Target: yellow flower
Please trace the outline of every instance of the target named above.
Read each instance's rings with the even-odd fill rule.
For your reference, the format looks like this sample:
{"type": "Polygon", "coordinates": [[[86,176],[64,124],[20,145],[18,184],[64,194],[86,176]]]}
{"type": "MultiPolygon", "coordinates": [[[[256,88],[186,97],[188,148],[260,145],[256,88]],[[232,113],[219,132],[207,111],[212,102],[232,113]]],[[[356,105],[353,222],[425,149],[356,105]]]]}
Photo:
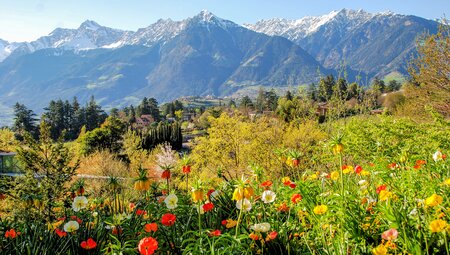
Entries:
{"type": "Polygon", "coordinates": [[[360,174],[362,175],[360,176],[369,176],[370,174],[370,172],[366,170],[362,170],[360,174]]]}
{"type": "Polygon", "coordinates": [[[430,231],[434,233],[437,232],[441,232],[445,230],[448,224],[447,223],[445,220],[437,219],[439,220],[434,220],[430,223],[429,227],[430,231]]]}
{"type": "Polygon", "coordinates": [[[444,185],[450,186],[450,178],[449,178],[444,181],[444,185]]]}
{"type": "Polygon", "coordinates": [[[245,187],[244,190],[244,197],[248,199],[251,199],[249,198],[253,197],[254,193],[254,189],[251,187],[245,187]]]}
{"type": "Polygon", "coordinates": [[[442,203],[443,199],[442,196],[435,194],[432,195],[425,200],[425,205],[429,207],[433,207],[438,205],[442,203]]]}
{"type": "Polygon", "coordinates": [[[376,247],[372,249],[372,251],[373,255],[386,255],[388,250],[387,249],[383,244],[381,244],[376,247]]]}
{"type": "Polygon", "coordinates": [[[232,219],[228,219],[227,221],[226,219],[226,228],[232,228],[237,225],[237,221],[236,221],[232,219]]]}
{"type": "Polygon", "coordinates": [[[281,179],[282,183],[286,183],[290,182],[290,178],[288,177],[284,177],[281,179]]]}
{"type": "Polygon", "coordinates": [[[313,210],[315,214],[321,215],[327,212],[328,208],[326,205],[320,205],[316,206],[313,210]]]}
{"type": "Polygon", "coordinates": [[[53,223],[48,223],[48,229],[50,230],[54,230],[64,223],[64,222],[65,221],[61,220],[53,223]]]}
{"type": "Polygon", "coordinates": [[[312,176],[311,174],[309,178],[312,180],[317,179],[318,179],[318,175],[316,174],[312,174],[312,176]]]}
{"type": "Polygon", "coordinates": [[[379,200],[382,201],[388,200],[388,199],[392,197],[392,193],[388,191],[384,190],[381,190],[379,194],[379,200]]]}
{"type": "Polygon", "coordinates": [[[339,172],[335,171],[334,171],[330,174],[330,178],[333,180],[337,180],[339,177],[339,172]]]}
{"type": "MultiPolygon", "coordinates": [[[[198,189],[193,191],[192,192],[192,199],[194,203],[196,203],[203,200],[203,196],[204,196],[203,190],[198,189]]],[[[233,197],[234,199],[234,194],[233,197]]]]}
{"type": "Polygon", "coordinates": [[[347,174],[353,172],[353,167],[348,165],[345,165],[343,168],[343,174],[347,174]]]}
{"type": "Polygon", "coordinates": [[[244,197],[244,189],[242,188],[236,188],[233,193],[232,199],[238,201],[238,200],[242,200],[244,197]]]}

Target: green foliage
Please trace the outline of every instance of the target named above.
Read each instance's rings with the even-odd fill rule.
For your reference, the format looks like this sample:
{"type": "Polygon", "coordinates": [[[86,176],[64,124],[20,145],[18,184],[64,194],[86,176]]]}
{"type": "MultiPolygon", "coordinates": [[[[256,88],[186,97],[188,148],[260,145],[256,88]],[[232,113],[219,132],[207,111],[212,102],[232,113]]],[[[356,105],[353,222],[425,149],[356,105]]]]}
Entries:
{"type": "MultiPolygon", "coordinates": [[[[438,123],[421,123],[405,118],[396,118],[391,116],[371,117],[367,117],[361,116],[352,118],[345,123],[343,130],[345,136],[344,143],[348,151],[347,153],[353,157],[355,161],[369,161],[382,160],[398,162],[402,153],[407,155],[408,160],[414,160],[419,159],[420,155],[426,155],[438,148],[450,148],[450,129],[449,125],[438,123]]],[[[334,125],[341,125],[337,123],[334,125]]]]}
{"type": "Polygon", "coordinates": [[[420,111],[424,112],[424,106],[430,105],[446,117],[450,116],[450,31],[450,26],[447,20],[443,19],[437,34],[423,34],[417,41],[417,49],[418,53],[416,57],[410,62],[408,70],[413,80],[414,86],[406,95],[409,101],[414,104],[416,108],[415,112],[420,111]]]}
{"type": "Polygon", "coordinates": [[[15,137],[14,132],[6,128],[0,128],[0,146],[1,150],[8,151],[15,151],[17,145],[19,144],[15,137]]]}
{"type": "Polygon", "coordinates": [[[8,191],[15,199],[17,203],[25,205],[25,208],[18,209],[18,216],[23,218],[36,217],[43,218],[48,222],[55,219],[55,214],[53,210],[66,194],[68,190],[67,183],[73,176],[78,165],[78,162],[73,164],[67,148],[64,145],[61,140],[55,143],[51,140],[50,126],[43,121],[40,126],[40,140],[36,141],[29,134],[25,134],[24,139],[25,145],[17,149],[17,157],[20,162],[24,172],[25,176],[17,178],[14,186],[8,191]],[[33,208],[27,208],[30,204],[34,203],[40,206],[33,208]]]}
{"type": "Polygon", "coordinates": [[[106,149],[118,153],[122,148],[122,135],[125,130],[125,125],[120,119],[112,117],[108,117],[105,121],[101,126],[101,127],[87,132],[79,137],[78,141],[80,145],[80,152],[82,155],[86,155],[98,150],[106,149]]]}

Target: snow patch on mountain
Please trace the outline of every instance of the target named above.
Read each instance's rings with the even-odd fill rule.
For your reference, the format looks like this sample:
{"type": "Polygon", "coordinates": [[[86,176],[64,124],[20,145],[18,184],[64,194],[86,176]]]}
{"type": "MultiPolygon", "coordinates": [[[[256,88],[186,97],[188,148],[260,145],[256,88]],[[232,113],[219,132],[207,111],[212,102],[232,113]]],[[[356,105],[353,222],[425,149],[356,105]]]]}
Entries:
{"type": "Polygon", "coordinates": [[[281,19],[277,18],[266,20],[261,20],[253,24],[244,24],[245,27],[254,31],[267,34],[272,36],[276,35],[285,37],[291,40],[298,41],[316,32],[325,25],[331,24],[341,29],[351,30],[369,21],[375,17],[395,15],[391,12],[387,12],[374,14],[368,13],[363,10],[355,10],[343,9],[339,11],[333,11],[328,14],[320,16],[309,16],[294,20],[281,19]]]}

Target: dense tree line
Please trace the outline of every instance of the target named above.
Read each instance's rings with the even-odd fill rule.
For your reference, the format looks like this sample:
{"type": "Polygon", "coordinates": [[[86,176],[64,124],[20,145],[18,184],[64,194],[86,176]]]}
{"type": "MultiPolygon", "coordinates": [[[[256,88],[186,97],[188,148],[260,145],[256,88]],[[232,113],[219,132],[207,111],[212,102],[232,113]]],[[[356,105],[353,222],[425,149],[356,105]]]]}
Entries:
{"type": "MultiPolygon", "coordinates": [[[[50,127],[50,135],[53,140],[58,139],[62,134],[65,140],[73,140],[77,138],[83,125],[88,132],[98,127],[105,121],[107,115],[96,102],[93,96],[85,106],[80,105],[76,97],[75,96],[71,103],[67,100],[64,101],[60,99],[50,101],[41,117],[50,127]]],[[[35,113],[30,109],[27,108],[24,104],[16,103],[14,107],[14,121],[12,129],[20,139],[26,131],[34,136],[33,137],[37,138],[39,134],[38,129],[38,120],[35,113]]]]}
{"type": "Polygon", "coordinates": [[[107,117],[107,115],[97,103],[92,96],[90,100],[84,107],[80,105],[76,97],[75,96],[71,104],[68,100],[64,101],[60,99],[56,101],[52,100],[46,108],[44,108],[45,111],[43,117],[50,126],[51,128],[51,138],[56,139],[62,135],[65,130],[64,138],[68,140],[72,140],[77,138],[82,127],[86,126],[86,131],[90,131],[100,126],[104,122],[107,117]]]}

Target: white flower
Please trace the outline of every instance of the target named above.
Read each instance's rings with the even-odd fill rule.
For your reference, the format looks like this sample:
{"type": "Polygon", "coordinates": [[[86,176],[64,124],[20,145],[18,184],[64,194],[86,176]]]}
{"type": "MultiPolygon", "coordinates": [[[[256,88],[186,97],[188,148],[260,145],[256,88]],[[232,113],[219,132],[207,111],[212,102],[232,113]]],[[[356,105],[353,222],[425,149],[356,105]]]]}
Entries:
{"type": "Polygon", "coordinates": [[[358,185],[362,186],[359,188],[362,190],[366,190],[367,188],[368,182],[365,180],[360,180],[358,183],[358,185]]]}
{"type": "Polygon", "coordinates": [[[258,223],[260,224],[256,224],[252,226],[251,225],[251,229],[252,229],[257,232],[268,232],[270,229],[270,224],[268,223],[258,223]]]}
{"type": "Polygon", "coordinates": [[[199,206],[197,205],[193,205],[197,210],[198,213],[201,214],[201,215],[205,213],[203,208],[203,204],[199,206]]]}
{"type": "Polygon", "coordinates": [[[433,155],[433,159],[435,162],[440,161],[443,159],[443,155],[438,149],[433,155]]]}
{"type": "Polygon", "coordinates": [[[216,190],[210,194],[210,198],[212,202],[214,202],[220,194],[220,191],[216,190]]]}
{"type": "Polygon", "coordinates": [[[73,203],[72,202],[72,207],[75,212],[77,212],[87,207],[88,202],[87,198],[84,196],[77,196],[76,198],[75,196],[73,203]]]}
{"type": "Polygon", "coordinates": [[[178,197],[174,194],[169,194],[164,200],[165,203],[167,208],[171,210],[176,208],[177,206],[178,201],[178,197]]]}
{"type": "Polygon", "coordinates": [[[416,216],[417,214],[417,209],[415,208],[409,212],[409,215],[412,216],[416,216]]]}
{"type": "Polygon", "coordinates": [[[252,207],[252,206],[249,200],[245,198],[241,200],[238,200],[236,203],[236,205],[237,209],[242,210],[246,212],[250,211],[252,207]]]}
{"type": "Polygon", "coordinates": [[[267,204],[267,203],[271,203],[275,201],[276,195],[276,193],[270,190],[265,190],[262,194],[262,201],[267,204]]]}
{"type": "Polygon", "coordinates": [[[93,217],[97,217],[98,216],[98,212],[96,211],[95,211],[92,213],[93,217]]]}
{"type": "Polygon", "coordinates": [[[64,228],[63,226],[65,232],[69,232],[67,233],[73,232],[79,229],[79,223],[76,221],[68,221],[64,226],[64,228]]]}

